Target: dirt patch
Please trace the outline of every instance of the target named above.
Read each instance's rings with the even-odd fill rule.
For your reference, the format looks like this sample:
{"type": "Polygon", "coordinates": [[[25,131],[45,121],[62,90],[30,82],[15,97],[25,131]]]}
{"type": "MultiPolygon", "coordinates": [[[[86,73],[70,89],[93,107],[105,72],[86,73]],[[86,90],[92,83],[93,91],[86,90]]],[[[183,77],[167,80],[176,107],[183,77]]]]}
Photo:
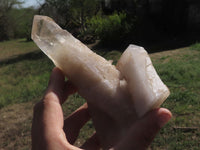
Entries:
{"type": "Polygon", "coordinates": [[[11,105],[1,109],[0,110],[1,117],[0,118],[0,150],[9,150],[13,149],[18,150],[26,149],[30,149],[31,145],[31,130],[32,114],[32,110],[33,104],[29,102],[30,103],[17,104],[11,105]]]}

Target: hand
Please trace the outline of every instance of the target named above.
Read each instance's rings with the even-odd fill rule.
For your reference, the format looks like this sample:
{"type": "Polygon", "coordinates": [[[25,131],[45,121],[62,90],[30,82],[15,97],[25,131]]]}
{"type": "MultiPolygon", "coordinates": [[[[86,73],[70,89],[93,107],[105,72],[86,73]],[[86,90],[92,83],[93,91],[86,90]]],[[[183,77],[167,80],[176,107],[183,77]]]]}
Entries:
{"type": "MultiPolygon", "coordinates": [[[[73,146],[75,141],[78,136],[79,132],[82,127],[90,118],[87,107],[87,104],[85,104],[79,108],[66,119],[64,121],[62,108],[61,106],[70,94],[74,93],[76,90],[69,81],[65,82],[65,78],[62,72],[58,68],[54,68],[54,69],[51,75],[48,87],[46,93],[41,101],[35,105],[34,110],[34,114],[32,126],[32,150],[80,150],[80,148],[73,146]]],[[[118,143],[113,149],[118,150],[144,149],[148,147],[155,136],[160,129],[164,124],[168,122],[171,117],[171,113],[167,109],[162,108],[156,109],[150,112],[146,115],[140,120],[135,123],[130,130],[129,134],[118,143]]],[[[82,147],[83,149],[92,150],[100,149],[100,145],[97,138],[95,133],[92,137],[85,142],[82,147]]]]}
{"type": "MultiPolygon", "coordinates": [[[[78,135],[79,131],[82,127],[90,118],[87,108],[87,104],[85,104],[78,109],[73,113],[64,121],[62,108],[61,105],[66,100],[68,96],[77,91],[70,82],[65,82],[65,78],[61,71],[57,68],[54,68],[50,78],[49,84],[46,93],[41,101],[35,105],[34,109],[34,113],[32,127],[32,149],[35,150],[81,150],[73,145],[78,135]]],[[[96,139],[95,135],[90,138],[85,145],[87,149],[97,149],[99,143],[96,143],[96,139]]]]}

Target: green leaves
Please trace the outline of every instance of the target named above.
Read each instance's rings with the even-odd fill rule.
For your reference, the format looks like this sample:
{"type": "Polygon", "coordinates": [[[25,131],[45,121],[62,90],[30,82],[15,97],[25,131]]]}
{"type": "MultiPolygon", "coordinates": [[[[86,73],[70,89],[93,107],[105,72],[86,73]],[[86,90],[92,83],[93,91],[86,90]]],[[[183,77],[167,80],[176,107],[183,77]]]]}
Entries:
{"type": "Polygon", "coordinates": [[[121,41],[122,43],[125,39],[125,38],[130,31],[131,29],[131,24],[128,23],[126,19],[127,19],[126,13],[118,13],[116,12],[111,15],[107,16],[98,16],[98,15],[93,17],[89,20],[87,21],[88,25],[88,30],[100,39],[103,44],[108,45],[117,45],[122,44],[121,41]]]}

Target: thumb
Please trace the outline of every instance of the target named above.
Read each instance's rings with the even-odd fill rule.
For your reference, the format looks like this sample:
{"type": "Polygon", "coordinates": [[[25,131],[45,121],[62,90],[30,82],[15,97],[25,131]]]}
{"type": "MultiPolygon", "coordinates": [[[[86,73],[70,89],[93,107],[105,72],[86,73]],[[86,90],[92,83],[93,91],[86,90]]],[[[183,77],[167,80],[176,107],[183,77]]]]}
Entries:
{"type": "Polygon", "coordinates": [[[171,119],[172,115],[170,111],[164,108],[160,108],[153,110],[147,114],[140,120],[135,123],[131,128],[127,136],[116,146],[115,150],[120,150],[124,149],[129,150],[135,149],[139,150],[143,150],[147,149],[156,135],[163,126],[171,119]]]}

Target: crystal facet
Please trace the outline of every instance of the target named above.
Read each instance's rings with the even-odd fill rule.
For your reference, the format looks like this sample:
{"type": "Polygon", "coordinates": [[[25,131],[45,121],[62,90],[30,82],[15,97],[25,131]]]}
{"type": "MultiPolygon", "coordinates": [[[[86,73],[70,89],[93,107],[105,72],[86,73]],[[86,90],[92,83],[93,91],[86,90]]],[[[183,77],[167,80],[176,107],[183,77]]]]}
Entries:
{"type": "Polygon", "coordinates": [[[78,89],[78,93],[87,101],[89,110],[99,139],[103,148],[109,148],[119,141],[121,137],[126,135],[131,125],[139,118],[149,111],[160,106],[170,93],[168,89],[158,76],[146,51],[141,47],[133,45],[129,45],[129,46],[122,55],[116,66],[112,65],[111,63],[95,53],[65,30],[63,30],[49,17],[36,15],[34,18],[32,32],[32,38],[42,51],[53,61],[55,65],[61,69],[66,76],[78,89]]]}

